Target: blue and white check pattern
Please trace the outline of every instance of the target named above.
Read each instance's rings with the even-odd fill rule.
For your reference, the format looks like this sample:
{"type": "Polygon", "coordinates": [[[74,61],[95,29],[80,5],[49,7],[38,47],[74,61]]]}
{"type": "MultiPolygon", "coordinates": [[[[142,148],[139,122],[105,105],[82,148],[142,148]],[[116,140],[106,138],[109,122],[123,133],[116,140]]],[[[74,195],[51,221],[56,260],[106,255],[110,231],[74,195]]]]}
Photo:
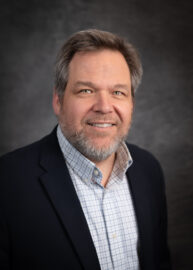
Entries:
{"type": "Polygon", "coordinates": [[[108,182],[105,188],[101,185],[102,177],[102,173],[95,165],[95,164],[86,158],[69,143],[63,135],[59,126],[58,125],[57,133],[58,141],[68,168],[70,175],[82,207],[97,253],[100,265],[102,270],[139,270],[139,262],[137,253],[138,235],[135,214],[132,201],[127,179],[125,173],[127,169],[132,163],[132,159],[125,143],[122,143],[116,154],[116,159],[112,173],[108,182]]]}

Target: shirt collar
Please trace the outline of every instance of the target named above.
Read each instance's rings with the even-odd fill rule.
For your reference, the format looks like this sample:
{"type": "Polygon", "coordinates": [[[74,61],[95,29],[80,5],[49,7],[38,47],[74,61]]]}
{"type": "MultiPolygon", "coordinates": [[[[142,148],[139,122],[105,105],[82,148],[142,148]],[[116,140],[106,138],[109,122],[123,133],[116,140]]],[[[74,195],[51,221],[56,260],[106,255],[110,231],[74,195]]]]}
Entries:
{"type": "MultiPolygon", "coordinates": [[[[75,174],[79,176],[83,182],[85,179],[87,183],[92,181],[90,180],[92,180],[96,182],[100,185],[101,185],[102,178],[102,174],[101,172],[96,166],[93,162],[88,159],[83,155],[72,145],[70,143],[65,137],[62,132],[60,127],[58,124],[57,131],[57,136],[59,144],[65,160],[68,166],[73,170],[75,174]]],[[[120,179],[122,179],[127,169],[132,165],[133,161],[129,151],[125,143],[123,142],[118,149],[116,153],[116,159],[113,171],[119,178],[120,179]]]]}

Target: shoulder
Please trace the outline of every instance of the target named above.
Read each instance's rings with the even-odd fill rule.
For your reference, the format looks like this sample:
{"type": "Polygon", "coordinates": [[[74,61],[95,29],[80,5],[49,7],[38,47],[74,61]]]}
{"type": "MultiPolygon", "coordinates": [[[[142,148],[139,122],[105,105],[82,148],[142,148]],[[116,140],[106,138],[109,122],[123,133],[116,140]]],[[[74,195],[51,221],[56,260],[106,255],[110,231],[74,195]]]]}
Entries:
{"type": "Polygon", "coordinates": [[[19,148],[4,155],[0,157],[0,163],[8,161],[6,162],[16,161],[21,158],[21,159],[25,159],[32,156],[37,154],[45,138],[42,139],[26,146],[19,148]]]}
{"type": "Polygon", "coordinates": [[[129,151],[133,160],[133,163],[131,167],[131,170],[136,172],[137,171],[142,175],[146,176],[154,181],[156,179],[161,183],[163,184],[164,183],[163,178],[163,172],[160,163],[154,155],[148,151],[138,146],[131,144],[127,144],[129,151]]]}
{"type": "Polygon", "coordinates": [[[154,156],[153,154],[146,150],[142,148],[135,145],[127,144],[129,150],[133,160],[133,164],[128,168],[127,175],[133,184],[134,181],[136,185],[138,182],[138,189],[147,191],[147,195],[144,196],[149,196],[154,204],[161,208],[162,202],[164,205],[165,201],[165,181],[163,173],[163,171],[159,162],[154,156]],[[132,181],[133,178],[133,183],[132,181]]]}
{"type": "Polygon", "coordinates": [[[33,164],[34,164],[38,162],[42,148],[46,148],[51,147],[51,145],[57,141],[55,130],[52,133],[33,143],[29,145],[20,148],[6,154],[0,157],[0,173],[2,173],[3,169],[7,169],[8,166],[9,170],[15,169],[16,170],[22,169],[25,170],[25,166],[28,166],[29,163],[32,168],[33,164]]]}
{"type": "Polygon", "coordinates": [[[127,146],[134,161],[138,163],[143,164],[145,166],[150,164],[160,166],[159,163],[159,162],[155,156],[153,154],[146,150],[138,146],[131,144],[127,144],[127,146]]]}

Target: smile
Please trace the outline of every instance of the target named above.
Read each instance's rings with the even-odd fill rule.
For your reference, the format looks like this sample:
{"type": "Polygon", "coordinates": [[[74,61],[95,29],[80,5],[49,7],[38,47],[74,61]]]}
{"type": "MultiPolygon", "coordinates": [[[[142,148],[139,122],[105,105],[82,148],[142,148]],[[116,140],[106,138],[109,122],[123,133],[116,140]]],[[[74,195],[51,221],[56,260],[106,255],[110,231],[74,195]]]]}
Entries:
{"type": "Polygon", "coordinates": [[[102,128],[105,128],[114,126],[116,124],[110,123],[87,123],[91,126],[102,128]]]}

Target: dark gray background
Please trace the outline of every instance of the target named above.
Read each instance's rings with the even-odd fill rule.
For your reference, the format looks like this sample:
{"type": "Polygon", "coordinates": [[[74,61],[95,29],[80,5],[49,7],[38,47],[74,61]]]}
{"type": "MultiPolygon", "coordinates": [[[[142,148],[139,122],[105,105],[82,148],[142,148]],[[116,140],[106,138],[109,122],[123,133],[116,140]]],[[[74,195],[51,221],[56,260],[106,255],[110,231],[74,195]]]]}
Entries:
{"type": "Polygon", "coordinates": [[[143,62],[144,72],[143,82],[137,94],[133,124],[128,140],[146,148],[155,154],[162,164],[165,173],[168,203],[169,221],[169,242],[171,249],[174,269],[185,270],[193,269],[193,145],[193,7],[192,0],[178,1],[166,1],[118,0],[95,1],[72,0],[68,2],[60,0],[31,1],[1,1],[1,20],[0,51],[1,57],[0,72],[1,76],[0,87],[0,120],[1,124],[0,135],[0,154],[4,153],[34,141],[51,131],[56,122],[52,111],[51,102],[53,83],[53,66],[56,54],[66,38],[74,32],[87,28],[97,28],[115,32],[122,35],[135,44],[139,51],[143,62]]]}

